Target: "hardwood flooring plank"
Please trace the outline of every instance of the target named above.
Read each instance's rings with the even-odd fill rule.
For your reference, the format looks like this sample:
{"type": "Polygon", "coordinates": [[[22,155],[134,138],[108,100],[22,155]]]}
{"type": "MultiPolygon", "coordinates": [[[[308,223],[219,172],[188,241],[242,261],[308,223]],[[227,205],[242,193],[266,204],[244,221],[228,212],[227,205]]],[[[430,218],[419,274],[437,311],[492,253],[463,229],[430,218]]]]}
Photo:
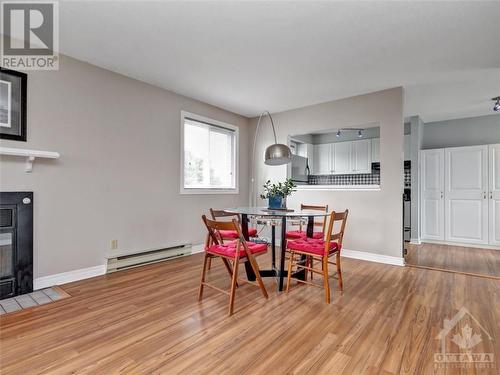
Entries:
{"type": "MultiPolygon", "coordinates": [[[[106,275],[62,286],[71,297],[37,307],[0,316],[0,371],[2,375],[19,374],[242,374],[384,374],[498,374],[499,362],[494,369],[435,368],[434,355],[441,348],[437,337],[446,319],[450,319],[464,306],[491,335],[493,340],[484,340],[476,347],[500,357],[500,281],[457,274],[414,268],[399,267],[343,258],[344,293],[339,292],[336,282],[332,280],[332,304],[325,304],[323,290],[303,285],[293,286],[289,294],[278,293],[274,279],[264,279],[270,298],[264,299],[257,288],[250,285],[241,285],[236,292],[235,315],[227,317],[228,297],[208,290],[202,302],[197,302],[197,292],[202,263],[202,254],[106,275]]],[[[208,277],[220,288],[229,288],[229,276],[222,265],[215,261],[208,277]]],[[[475,324],[473,320],[463,320],[458,327],[475,324]]],[[[258,258],[259,264],[268,264],[269,258],[258,258]]],[[[446,345],[454,345],[449,338],[446,345]]]]}

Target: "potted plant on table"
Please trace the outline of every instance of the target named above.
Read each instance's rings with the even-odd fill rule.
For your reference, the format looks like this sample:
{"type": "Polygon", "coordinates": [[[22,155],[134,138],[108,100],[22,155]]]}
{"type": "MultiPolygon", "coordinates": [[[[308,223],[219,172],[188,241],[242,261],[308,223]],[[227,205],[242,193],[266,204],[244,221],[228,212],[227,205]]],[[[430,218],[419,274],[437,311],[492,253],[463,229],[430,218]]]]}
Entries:
{"type": "Polygon", "coordinates": [[[263,185],[264,189],[264,193],[259,196],[263,199],[268,199],[268,208],[273,209],[286,209],[286,198],[294,192],[297,185],[290,179],[288,179],[283,182],[273,183],[269,180],[263,185]]]}

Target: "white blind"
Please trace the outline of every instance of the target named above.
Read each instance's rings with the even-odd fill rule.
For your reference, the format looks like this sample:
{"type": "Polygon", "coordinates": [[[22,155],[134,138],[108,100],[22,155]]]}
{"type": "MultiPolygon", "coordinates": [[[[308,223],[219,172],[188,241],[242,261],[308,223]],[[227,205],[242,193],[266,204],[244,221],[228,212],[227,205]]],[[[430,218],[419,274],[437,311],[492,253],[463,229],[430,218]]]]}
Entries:
{"type": "Polygon", "coordinates": [[[234,130],[188,118],[184,118],[184,189],[235,189],[236,185],[235,180],[235,144],[236,138],[234,130]]]}

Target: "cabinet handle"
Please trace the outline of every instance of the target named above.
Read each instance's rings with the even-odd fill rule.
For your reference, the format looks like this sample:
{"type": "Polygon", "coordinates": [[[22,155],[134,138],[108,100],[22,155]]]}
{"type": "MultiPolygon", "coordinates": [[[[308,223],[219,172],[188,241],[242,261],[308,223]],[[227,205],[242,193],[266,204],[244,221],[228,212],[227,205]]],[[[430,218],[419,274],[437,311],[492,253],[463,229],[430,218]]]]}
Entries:
{"type": "Polygon", "coordinates": [[[490,192],[490,199],[493,199],[493,192],[490,192]]]}
{"type": "Polygon", "coordinates": [[[483,192],[483,199],[486,199],[487,197],[487,196],[486,192],[483,192]]]}

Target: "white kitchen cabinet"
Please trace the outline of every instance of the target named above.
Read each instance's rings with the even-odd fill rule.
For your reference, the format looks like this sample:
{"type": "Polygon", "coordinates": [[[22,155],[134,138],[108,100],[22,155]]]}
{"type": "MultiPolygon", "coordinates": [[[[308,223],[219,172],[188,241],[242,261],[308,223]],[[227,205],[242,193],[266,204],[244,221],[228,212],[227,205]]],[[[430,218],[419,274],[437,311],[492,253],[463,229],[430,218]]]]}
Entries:
{"type": "Polygon", "coordinates": [[[371,148],[372,158],[372,162],[380,162],[380,138],[373,138],[375,139],[371,139],[371,148]]]}
{"type": "Polygon", "coordinates": [[[409,134],[405,135],[404,136],[404,161],[411,160],[411,135],[409,134]]]}
{"type": "Polygon", "coordinates": [[[488,195],[489,203],[489,245],[500,246],[500,144],[488,145],[489,163],[489,197],[488,195]]]}
{"type": "Polygon", "coordinates": [[[333,174],[348,174],[352,173],[351,152],[351,146],[352,142],[339,142],[333,144],[332,161],[333,166],[332,171],[333,174]]]}
{"type": "Polygon", "coordinates": [[[371,140],[367,139],[368,140],[363,140],[355,141],[351,142],[351,169],[352,173],[371,173],[372,154],[371,149],[371,140]]]}
{"type": "Polygon", "coordinates": [[[444,149],[434,149],[421,151],[421,235],[422,239],[437,240],[444,240],[444,155],[444,149]]]}
{"type": "Polygon", "coordinates": [[[469,147],[445,148],[445,240],[464,243],[488,244],[488,201],[487,197],[488,171],[488,146],[473,146],[469,147]]]}
{"type": "Polygon", "coordinates": [[[332,167],[331,158],[331,144],[320,144],[314,145],[313,170],[313,174],[318,175],[331,174],[332,167]]]}

